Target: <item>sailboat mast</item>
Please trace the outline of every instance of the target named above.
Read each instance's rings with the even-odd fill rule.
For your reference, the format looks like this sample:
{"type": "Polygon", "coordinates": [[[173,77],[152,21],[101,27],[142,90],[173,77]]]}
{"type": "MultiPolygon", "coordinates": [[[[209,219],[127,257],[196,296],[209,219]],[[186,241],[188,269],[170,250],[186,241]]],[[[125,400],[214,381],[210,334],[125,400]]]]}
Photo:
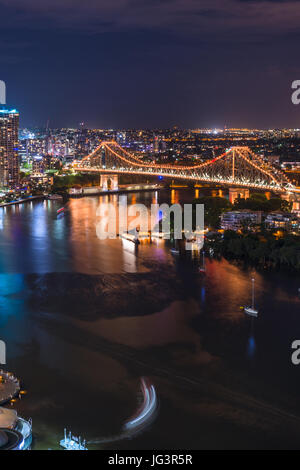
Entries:
{"type": "Polygon", "coordinates": [[[254,310],[254,286],[255,280],[253,277],[252,282],[252,307],[254,310]]]}

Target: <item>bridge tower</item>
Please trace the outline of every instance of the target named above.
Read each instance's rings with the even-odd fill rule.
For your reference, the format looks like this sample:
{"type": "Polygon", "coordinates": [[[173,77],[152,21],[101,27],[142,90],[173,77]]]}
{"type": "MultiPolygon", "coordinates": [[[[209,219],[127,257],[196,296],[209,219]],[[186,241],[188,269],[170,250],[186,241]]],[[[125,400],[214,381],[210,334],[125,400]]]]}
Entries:
{"type": "Polygon", "coordinates": [[[241,198],[246,199],[250,197],[250,193],[249,189],[241,188],[229,188],[229,200],[231,204],[234,204],[235,200],[240,197],[241,198]]]}
{"type": "Polygon", "coordinates": [[[100,188],[104,191],[108,191],[109,189],[112,191],[117,191],[118,189],[118,176],[117,174],[113,175],[102,174],[101,176],[100,174],[100,188]],[[109,186],[109,181],[110,183],[110,189],[109,186]]]}

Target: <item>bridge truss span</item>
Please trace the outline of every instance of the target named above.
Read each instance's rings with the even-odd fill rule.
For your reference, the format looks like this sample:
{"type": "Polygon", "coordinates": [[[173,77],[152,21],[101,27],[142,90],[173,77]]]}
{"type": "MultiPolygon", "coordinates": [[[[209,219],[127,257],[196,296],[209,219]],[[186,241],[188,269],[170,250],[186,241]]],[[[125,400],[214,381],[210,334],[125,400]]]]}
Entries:
{"type": "Polygon", "coordinates": [[[96,149],[82,160],[74,163],[74,169],[81,172],[114,173],[121,173],[160,176],[174,179],[178,178],[198,182],[245,187],[255,189],[269,190],[281,193],[298,192],[297,188],[291,183],[286,175],[280,170],[266,162],[262,157],[256,154],[249,147],[232,147],[216,158],[193,165],[172,165],[144,162],[141,157],[137,156],[123,148],[116,141],[102,141],[96,149]]]}

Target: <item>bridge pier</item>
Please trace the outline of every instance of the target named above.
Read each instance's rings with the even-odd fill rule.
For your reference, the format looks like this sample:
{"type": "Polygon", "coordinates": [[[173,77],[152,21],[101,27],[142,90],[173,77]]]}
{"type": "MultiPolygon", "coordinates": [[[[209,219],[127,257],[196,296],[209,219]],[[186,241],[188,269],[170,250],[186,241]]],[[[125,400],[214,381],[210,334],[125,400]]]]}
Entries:
{"type": "Polygon", "coordinates": [[[118,175],[111,175],[103,174],[101,175],[100,176],[100,188],[104,191],[109,191],[107,190],[116,191],[118,190],[118,175]],[[109,184],[110,182],[110,186],[109,188],[109,184]]]}
{"type": "Polygon", "coordinates": [[[281,194],[281,198],[289,202],[293,202],[299,203],[300,201],[300,195],[291,193],[281,194]]]}
{"type": "Polygon", "coordinates": [[[230,203],[234,204],[235,200],[238,198],[246,199],[250,197],[250,193],[249,189],[241,188],[229,188],[229,199],[230,203]]]}
{"type": "Polygon", "coordinates": [[[282,193],[281,198],[287,201],[292,203],[292,212],[300,216],[300,194],[296,194],[288,193],[287,194],[283,194],[282,193]]]}

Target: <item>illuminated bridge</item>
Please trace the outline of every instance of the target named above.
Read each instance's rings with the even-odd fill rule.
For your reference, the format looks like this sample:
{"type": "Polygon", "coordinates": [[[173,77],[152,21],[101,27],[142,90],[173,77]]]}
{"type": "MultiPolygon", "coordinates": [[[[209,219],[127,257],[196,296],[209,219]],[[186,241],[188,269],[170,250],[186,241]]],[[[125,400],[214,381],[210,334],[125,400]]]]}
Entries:
{"type": "Polygon", "coordinates": [[[141,158],[127,151],[114,141],[102,141],[94,151],[80,161],[74,162],[74,169],[78,171],[103,174],[128,174],[161,176],[175,179],[179,178],[190,181],[233,186],[274,191],[281,193],[300,193],[299,189],[294,186],[283,172],[266,162],[247,147],[233,147],[214,159],[197,164],[187,166],[144,162],[141,158]]]}

